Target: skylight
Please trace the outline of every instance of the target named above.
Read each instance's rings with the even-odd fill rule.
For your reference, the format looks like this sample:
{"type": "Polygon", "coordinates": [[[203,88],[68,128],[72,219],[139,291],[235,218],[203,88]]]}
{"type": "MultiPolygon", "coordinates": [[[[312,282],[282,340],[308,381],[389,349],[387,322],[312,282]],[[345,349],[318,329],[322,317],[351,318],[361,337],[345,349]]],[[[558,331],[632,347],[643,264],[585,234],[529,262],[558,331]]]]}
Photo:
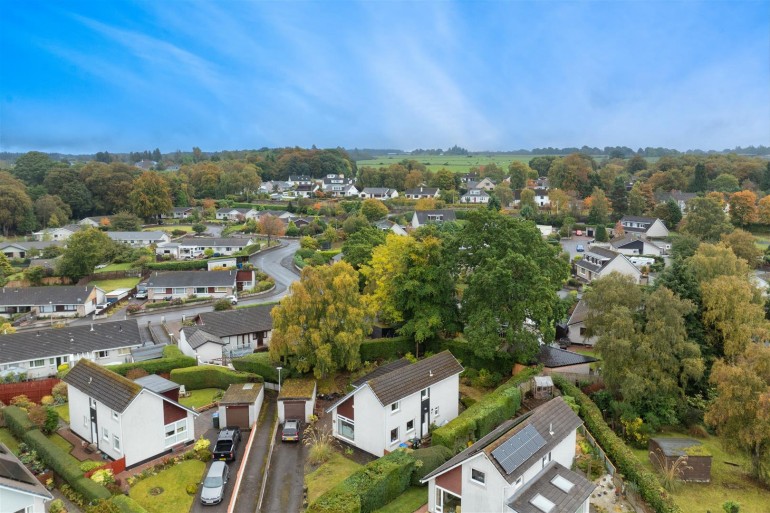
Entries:
{"type": "Polygon", "coordinates": [[[530,500],[530,504],[534,506],[545,513],[549,513],[555,506],[555,504],[540,494],[538,494],[530,500]]]}
{"type": "Polygon", "coordinates": [[[551,485],[552,484],[564,492],[568,494],[575,485],[570,481],[560,475],[556,475],[551,481],[551,485]]]}

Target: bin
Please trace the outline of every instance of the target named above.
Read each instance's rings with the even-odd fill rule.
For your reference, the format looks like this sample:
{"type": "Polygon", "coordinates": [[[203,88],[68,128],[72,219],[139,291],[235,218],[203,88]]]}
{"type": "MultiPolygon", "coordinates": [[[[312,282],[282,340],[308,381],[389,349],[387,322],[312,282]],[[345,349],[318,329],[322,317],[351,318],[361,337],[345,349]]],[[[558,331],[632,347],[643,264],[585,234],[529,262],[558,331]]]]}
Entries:
{"type": "Polygon", "coordinates": [[[219,429],[220,425],[219,418],[219,413],[217,412],[215,413],[214,413],[212,417],[213,421],[213,426],[215,429],[219,429]]]}

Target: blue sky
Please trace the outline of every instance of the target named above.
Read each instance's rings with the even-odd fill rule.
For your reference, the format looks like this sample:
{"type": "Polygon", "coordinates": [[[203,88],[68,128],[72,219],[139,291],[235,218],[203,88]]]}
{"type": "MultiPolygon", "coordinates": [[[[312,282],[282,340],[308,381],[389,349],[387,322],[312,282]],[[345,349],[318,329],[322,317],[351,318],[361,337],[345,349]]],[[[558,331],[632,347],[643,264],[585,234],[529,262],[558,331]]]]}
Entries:
{"type": "Polygon", "coordinates": [[[205,151],[284,146],[318,147],[445,148],[455,144],[474,150],[498,150],[552,146],[614,145],[717,149],[770,143],[770,0],[760,1],[452,2],[448,1],[276,2],[155,0],[145,2],[0,0],[0,151],[118,152],[160,148],[163,153],[198,146],[205,151]]]}

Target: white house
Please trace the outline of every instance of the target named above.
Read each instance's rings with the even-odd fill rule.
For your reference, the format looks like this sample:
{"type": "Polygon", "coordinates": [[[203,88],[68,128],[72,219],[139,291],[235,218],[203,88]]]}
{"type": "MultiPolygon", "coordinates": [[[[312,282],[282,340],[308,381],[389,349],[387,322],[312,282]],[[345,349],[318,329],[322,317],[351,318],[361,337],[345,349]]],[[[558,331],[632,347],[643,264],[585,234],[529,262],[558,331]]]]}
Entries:
{"type": "Polygon", "coordinates": [[[384,200],[396,198],[399,194],[397,190],[383,187],[365,187],[359,196],[363,199],[377,199],[384,200]]]}
{"type": "Polygon", "coordinates": [[[325,195],[332,197],[344,197],[359,196],[359,191],[355,186],[352,179],[347,178],[343,175],[329,174],[322,180],[322,190],[325,195]]]}
{"type": "Polygon", "coordinates": [[[24,513],[46,513],[45,504],[54,498],[46,488],[4,444],[0,443],[0,510],[9,512],[24,513]]]}
{"type": "Polygon", "coordinates": [[[105,215],[103,216],[92,216],[84,218],[78,222],[79,225],[88,226],[98,228],[109,226],[113,216],[105,215]]]}
{"type": "Polygon", "coordinates": [[[216,219],[221,220],[238,221],[248,219],[257,219],[257,211],[251,208],[221,208],[216,211],[216,219]]]}
{"type": "Polygon", "coordinates": [[[539,351],[535,358],[535,362],[543,366],[543,374],[549,375],[555,372],[574,374],[582,374],[587,375],[591,374],[590,364],[599,361],[596,358],[546,344],[541,344],[539,351]]]}
{"type": "Polygon", "coordinates": [[[487,192],[493,191],[496,185],[489,177],[485,177],[479,181],[472,180],[464,182],[465,186],[468,190],[473,189],[481,189],[487,192]]]}
{"type": "Polygon", "coordinates": [[[449,222],[456,221],[456,215],[454,210],[443,209],[441,210],[435,210],[415,211],[411,221],[412,228],[418,228],[427,224],[436,223],[449,222]]]}
{"type": "Polygon", "coordinates": [[[615,272],[632,277],[636,283],[640,282],[642,274],[640,270],[635,266],[629,260],[625,255],[600,247],[592,246],[583,255],[582,259],[575,262],[576,274],[579,279],[588,283],[615,272]]]}
{"type": "Polygon", "coordinates": [[[50,241],[60,241],[67,240],[70,236],[87,227],[83,225],[72,224],[61,227],[53,228],[47,228],[37,232],[33,232],[33,235],[37,241],[49,240],[50,241]]]}
{"type": "Polygon", "coordinates": [[[421,482],[429,484],[428,509],[429,513],[447,513],[461,510],[465,513],[589,513],[589,497],[596,486],[581,475],[570,470],[575,458],[576,432],[582,421],[559,396],[518,418],[509,420],[426,476],[421,482]]]}
{"type": "Polygon", "coordinates": [[[619,253],[630,256],[635,255],[645,255],[662,256],[666,253],[665,244],[653,242],[649,239],[644,239],[628,235],[614,239],[610,241],[611,249],[619,253]]]}
{"type": "Polygon", "coordinates": [[[270,313],[274,305],[261,305],[248,308],[217,312],[207,312],[196,315],[195,326],[183,327],[179,334],[179,347],[185,355],[196,357],[203,363],[217,361],[225,355],[229,357],[237,357],[257,351],[264,350],[268,347],[273,325],[270,313]]]}
{"type": "Polygon", "coordinates": [[[15,241],[13,242],[6,242],[0,243],[0,252],[9,258],[27,258],[33,256],[31,255],[52,246],[63,247],[65,243],[54,241],[15,241]]]}
{"type": "Polygon", "coordinates": [[[198,207],[172,207],[172,210],[169,212],[161,215],[162,218],[179,219],[186,219],[192,216],[194,211],[200,212],[201,209],[198,207]]]}
{"type": "Polygon", "coordinates": [[[398,224],[392,221],[385,219],[383,219],[373,223],[374,226],[383,231],[390,232],[394,233],[398,235],[404,236],[408,235],[405,229],[398,224]]]}
{"type": "Polygon", "coordinates": [[[440,192],[438,188],[420,186],[420,187],[409,189],[406,190],[404,194],[405,198],[410,199],[437,198],[439,197],[440,192]]]}
{"type": "Polygon", "coordinates": [[[657,218],[634,216],[625,215],[621,218],[620,223],[627,234],[633,235],[642,238],[647,238],[656,239],[664,238],[669,236],[669,231],[661,219],[657,218]]]}
{"type": "Polygon", "coordinates": [[[170,241],[170,236],[166,233],[162,231],[151,231],[127,232],[116,231],[105,233],[114,241],[127,244],[133,247],[145,247],[162,243],[166,243],[170,241]]]}
{"type": "Polygon", "coordinates": [[[314,185],[313,179],[308,175],[289,175],[287,182],[293,187],[305,185],[304,186],[314,185]]]}
{"type": "Polygon", "coordinates": [[[457,417],[458,411],[459,376],[463,368],[448,350],[412,364],[404,359],[396,361],[379,368],[353,383],[354,389],[325,411],[332,413],[333,436],[343,441],[378,457],[394,450],[408,440],[422,437],[428,434],[431,424],[442,425],[457,417]]]}
{"type": "Polygon", "coordinates": [[[38,287],[3,287],[0,291],[0,317],[14,315],[20,313],[30,313],[35,316],[52,317],[83,317],[89,315],[95,311],[97,304],[105,303],[105,294],[103,290],[94,286],[40,286],[38,287]]]}
{"type": "Polygon", "coordinates": [[[491,197],[484,189],[475,188],[468,191],[468,192],[460,197],[460,202],[463,203],[484,204],[488,203],[491,197]]]}
{"type": "Polygon", "coordinates": [[[568,333],[567,337],[572,344],[584,345],[589,346],[594,346],[599,337],[594,336],[590,338],[587,334],[586,319],[587,319],[589,310],[585,301],[581,299],[575,307],[567,323],[568,333]]]}
{"type": "Polygon", "coordinates": [[[194,295],[200,297],[221,298],[235,294],[237,290],[253,288],[254,284],[254,271],[226,270],[224,271],[182,271],[154,272],[147,281],[148,300],[152,302],[168,298],[175,299],[183,299],[194,295]]]}
{"type": "Polygon", "coordinates": [[[256,424],[264,399],[264,388],[262,383],[239,383],[230,385],[224,395],[219,401],[218,411],[220,420],[220,426],[236,426],[244,430],[249,430],[256,424]]]}
{"type": "Polygon", "coordinates": [[[222,255],[231,255],[240,251],[255,242],[250,238],[238,238],[234,237],[224,238],[185,237],[175,241],[162,243],[157,245],[156,250],[156,255],[170,255],[173,259],[194,258],[204,254],[207,249],[211,249],[215,253],[222,255]]]}
{"type": "Polygon", "coordinates": [[[194,418],[198,414],[178,403],[179,385],[155,375],[146,376],[134,382],[95,363],[81,359],[62,380],[68,384],[70,429],[84,441],[96,444],[99,450],[113,460],[124,458],[126,467],[132,467],[169,452],[176,446],[194,442],[194,418]]]}

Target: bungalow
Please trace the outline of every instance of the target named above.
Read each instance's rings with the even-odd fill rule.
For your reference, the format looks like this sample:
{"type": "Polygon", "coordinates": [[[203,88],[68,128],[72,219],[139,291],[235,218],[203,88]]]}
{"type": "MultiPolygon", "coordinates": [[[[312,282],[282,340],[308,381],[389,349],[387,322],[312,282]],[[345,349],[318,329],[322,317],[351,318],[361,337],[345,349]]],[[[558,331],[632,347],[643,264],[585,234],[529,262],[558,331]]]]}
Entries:
{"type": "Polygon", "coordinates": [[[364,451],[379,457],[396,449],[410,439],[426,436],[432,424],[443,425],[458,416],[459,373],[464,369],[448,350],[411,364],[404,358],[385,365],[353,383],[354,389],[325,411],[332,413],[333,436],[364,451]]]}
{"type": "Polygon", "coordinates": [[[62,227],[52,228],[47,228],[37,232],[33,232],[33,235],[37,241],[63,241],[68,239],[72,235],[85,228],[87,228],[83,225],[75,224],[69,224],[62,227]]]}
{"type": "Polygon", "coordinates": [[[487,204],[490,200],[490,196],[485,190],[474,188],[476,189],[471,189],[465,194],[460,197],[460,203],[487,204]]]}
{"type": "Polygon", "coordinates": [[[397,235],[406,236],[407,234],[406,230],[398,224],[392,221],[385,219],[375,222],[374,225],[375,227],[383,231],[390,232],[397,234],[397,235]]]}
{"type": "Polygon", "coordinates": [[[185,354],[192,357],[196,357],[202,362],[207,363],[219,360],[224,356],[235,357],[266,349],[270,341],[273,323],[270,313],[273,305],[262,305],[249,308],[218,312],[208,312],[199,314],[194,318],[195,326],[183,327],[179,334],[179,348],[185,354]]]}
{"type": "Polygon", "coordinates": [[[381,187],[368,187],[364,188],[360,195],[361,199],[378,199],[383,200],[392,199],[398,197],[398,192],[394,189],[387,188],[381,187]]]}
{"type": "Polygon", "coordinates": [[[617,272],[632,277],[636,283],[640,282],[642,274],[640,270],[630,262],[628,258],[624,255],[604,248],[594,246],[589,248],[583,255],[582,259],[575,261],[576,274],[579,279],[585,282],[590,283],[595,280],[608,275],[612,272],[617,272]]]}
{"type": "Polygon", "coordinates": [[[68,402],[71,430],[85,441],[96,445],[98,450],[114,461],[124,459],[127,469],[170,452],[176,447],[191,443],[195,440],[193,419],[199,414],[178,403],[179,385],[156,375],[150,375],[133,381],[87,360],[80,360],[62,380],[68,385],[68,402]]]}
{"type": "Polygon", "coordinates": [[[493,191],[496,185],[489,177],[486,177],[479,181],[472,180],[464,182],[466,190],[476,189],[480,189],[489,192],[493,191]]]}
{"type": "Polygon", "coordinates": [[[21,313],[30,313],[36,316],[57,317],[83,317],[94,312],[97,304],[105,302],[105,294],[103,290],[94,286],[44,286],[42,287],[33,287],[15,288],[3,287],[0,293],[0,316],[10,316],[21,313]]]}
{"type": "Polygon", "coordinates": [[[186,219],[192,216],[195,211],[200,212],[200,209],[197,207],[172,207],[172,210],[169,212],[161,215],[162,218],[167,219],[186,219]]]}
{"type": "Polygon", "coordinates": [[[462,513],[588,513],[589,499],[596,486],[580,474],[570,470],[575,458],[576,432],[583,422],[561,398],[557,397],[521,416],[507,421],[472,445],[427,475],[420,482],[429,484],[428,511],[432,513],[446,513],[462,509],[462,513]]]}
{"type": "Polygon", "coordinates": [[[591,374],[590,364],[598,361],[598,359],[592,357],[545,344],[541,344],[540,349],[535,358],[536,363],[543,366],[543,374],[549,375],[555,372],[587,375],[591,374]]]}
{"type": "Polygon", "coordinates": [[[657,239],[669,237],[669,231],[661,219],[656,218],[625,215],[621,218],[620,223],[626,233],[640,238],[657,239]]]}
{"type": "Polygon", "coordinates": [[[619,253],[626,255],[647,255],[662,256],[667,253],[663,244],[654,242],[648,239],[643,239],[635,237],[631,235],[625,235],[625,236],[613,239],[610,242],[611,249],[619,253]]]}
{"type": "Polygon", "coordinates": [[[284,195],[285,197],[302,198],[309,198],[314,197],[315,193],[320,189],[318,185],[313,183],[314,184],[303,184],[295,186],[294,190],[285,191],[284,195]]]}
{"type": "Polygon", "coordinates": [[[148,300],[152,302],[169,298],[186,298],[194,295],[201,297],[221,298],[235,294],[238,289],[238,274],[245,273],[241,283],[250,282],[251,286],[241,285],[241,288],[253,288],[253,271],[172,271],[170,272],[154,272],[147,281],[148,300]],[[251,275],[250,281],[245,274],[251,275]]]}
{"type": "Polygon", "coordinates": [[[65,243],[57,241],[50,240],[48,241],[24,241],[6,242],[0,243],[0,253],[4,254],[7,258],[30,258],[33,254],[37,254],[44,249],[53,246],[62,247],[65,243]]]}
{"type": "Polygon", "coordinates": [[[79,221],[78,224],[83,226],[99,228],[106,227],[110,225],[113,216],[103,215],[105,216],[94,216],[86,217],[79,221]]]}
{"type": "Polygon", "coordinates": [[[127,244],[133,247],[146,247],[157,244],[170,242],[170,236],[166,233],[162,231],[130,231],[126,232],[122,231],[115,231],[106,233],[113,241],[127,244]]]}
{"type": "Polygon", "coordinates": [[[595,336],[589,337],[587,334],[586,321],[589,310],[585,301],[581,299],[575,307],[567,323],[567,339],[573,344],[590,346],[594,346],[598,338],[595,336]]]}
{"type": "Polygon", "coordinates": [[[0,505],[3,511],[22,513],[46,513],[45,503],[52,500],[53,496],[46,488],[9,449],[6,445],[0,443],[0,505]]]}
{"type": "Polygon", "coordinates": [[[58,368],[61,364],[72,364],[82,359],[90,360],[102,365],[107,365],[131,362],[131,350],[142,346],[143,341],[136,320],[125,320],[121,321],[75,326],[50,330],[20,331],[16,333],[0,336],[0,372],[12,371],[18,373],[26,373],[29,378],[42,378],[56,375],[58,368]]]}
{"type": "Polygon", "coordinates": [[[413,228],[418,228],[427,224],[434,223],[451,222],[456,220],[456,215],[454,210],[444,209],[442,210],[435,210],[415,211],[412,218],[411,223],[413,228]]]}
{"type": "Polygon", "coordinates": [[[426,187],[421,186],[419,187],[406,190],[404,194],[405,198],[414,200],[426,198],[438,198],[440,192],[438,188],[426,187]]]}
{"type": "Polygon", "coordinates": [[[251,208],[221,208],[216,211],[216,219],[220,220],[237,221],[248,219],[257,219],[257,211],[251,208]]]}
{"type": "Polygon", "coordinates": [[[167,242],[159,244],[156,248],[156,255],[169,255],[173,258],[177,259],[188,258],[195,258],[204,254],[207,249],[211,249],[214,254],[227,255],[231,255],[243,250],[247,246],[254,244],[253,238],[216,238],[186,237],[173,242],[167,242]]]}

